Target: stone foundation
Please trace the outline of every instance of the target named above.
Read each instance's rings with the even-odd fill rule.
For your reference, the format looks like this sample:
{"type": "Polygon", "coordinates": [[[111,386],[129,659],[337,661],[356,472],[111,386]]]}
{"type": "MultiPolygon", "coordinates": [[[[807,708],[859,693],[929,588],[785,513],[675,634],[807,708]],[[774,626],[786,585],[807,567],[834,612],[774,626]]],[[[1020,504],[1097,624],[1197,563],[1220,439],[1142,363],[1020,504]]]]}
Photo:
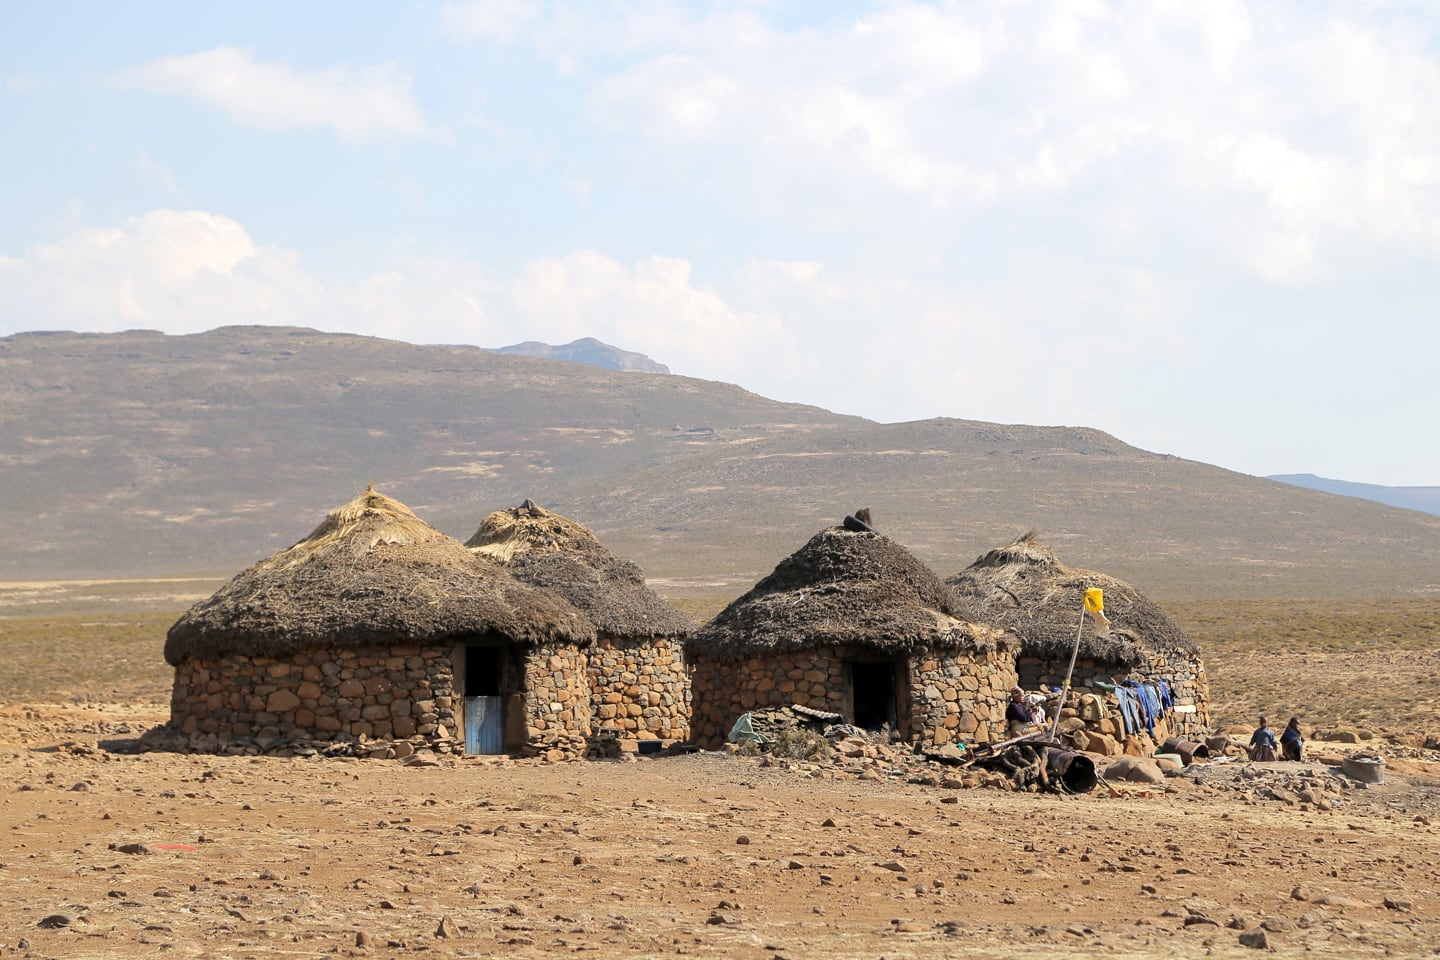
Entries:
{"type": "Polygon", "coordinates": [[[678,641],[662,637],[639,640],[625,640],[603,636],[588,652],[587,676],[590,684],[595,732],[611,731],[616,740],[685,740],[689,738],[691,701],[689,681],[685,671],[678,641]]]}
{"type": "MultiPolygon", "coordinates": [[[[769,707],[804,706],[841,714],[848,721],[853,720],[853,692],[849,689],[846,662],[875,662],[873,652],[834,646],[792,653],[753,655],[733,662],[694,658],[690,675],[693,708],[691,726],[694,743],[711,750],[723,745],[734,722],[747,711],[769,707]]],[[[894,658],[897,683],[896,716],[897,735],[903,740],[928,746],[941,746],[959,741],[971,744],[1003,739],[1005,703],[1016,678],[1013,652],[1002,647],[994,652],[919,651],[906,658],[894,658]]]]}

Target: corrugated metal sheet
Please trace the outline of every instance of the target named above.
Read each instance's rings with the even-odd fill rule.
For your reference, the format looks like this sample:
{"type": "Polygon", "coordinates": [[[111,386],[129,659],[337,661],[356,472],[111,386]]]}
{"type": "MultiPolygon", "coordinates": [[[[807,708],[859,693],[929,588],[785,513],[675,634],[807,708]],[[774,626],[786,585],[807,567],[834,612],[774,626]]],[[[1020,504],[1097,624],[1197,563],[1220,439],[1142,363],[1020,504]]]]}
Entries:
{"type": "Polygon", "coordinates": [[[466,754],[487,755],[503,753],[503,717],[502,698],[498,696],[464,697],[465,748],[466,754]]]}

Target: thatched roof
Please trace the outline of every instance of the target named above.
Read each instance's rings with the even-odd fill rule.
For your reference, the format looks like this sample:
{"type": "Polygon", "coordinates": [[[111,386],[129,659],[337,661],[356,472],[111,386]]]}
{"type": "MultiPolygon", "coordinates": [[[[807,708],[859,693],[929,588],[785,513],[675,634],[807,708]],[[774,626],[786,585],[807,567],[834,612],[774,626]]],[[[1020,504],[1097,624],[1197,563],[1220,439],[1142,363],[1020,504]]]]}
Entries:
{"type": "Polygon", "coordinates": [[[1033,529],[1007,545],[982,555],[971,566],[948,580],[970,616],[1014,632],[1020,639],[1022,653],[1049,659],[1068,658],[1073,649],[1086,588],[1100,588],[1104,595],[1104,611],[1112,626],[1107,633],[1100,633],[1087,617],[1078,655],[1105,662],[1134,666],[1144,663],[1146,650],[1189,657],[1198,656],[1198,648],[1185,632],[1156,605],[1131,586],[1105,574],[1063,566],[1050,549],[1037,541],[1033,529]]]}
{"type": "Polygon", "coordinates": [[[164,656],[173,665],[188,657],[210,659],[229,654],[279,658],[311,646],[336,645],[349,647],[396,642],[429,642],[492,630],[519,642],[591,642],[594,630],[581,614],[558,597],[516,581],[494,565],[477,558],[459,542],[418,519],[405,505],[371,490],[334,511],[307,538],[241,572],[214,595],[191,608],[169,629],[164,656]]]}
{"type": "Polygon", "coordinates": [[[645,583],[643,571],[633,562],[616,558],[588,528],[526,500],[519,506],[490,514],[466,544],[473,552],[503,565],[513,577],[531,585],[554,591],[589,617],[598,631],[619,638],[684,637],[694,626],[685,614],[658,596],[645,583]]]}
{"type": "Polygon", "coordinates": [[[1003,636],[999,630],[963,621],[951,590],[928,568],[904,548],[874,530],[851,531],[839,525],[822,531],[687,640],[688,655],[728,660],[756,653],[780,653],[837,644],[866,647],[883,654],[907,653],[922,647],[941,649],[991,648],[1003,636]]]}

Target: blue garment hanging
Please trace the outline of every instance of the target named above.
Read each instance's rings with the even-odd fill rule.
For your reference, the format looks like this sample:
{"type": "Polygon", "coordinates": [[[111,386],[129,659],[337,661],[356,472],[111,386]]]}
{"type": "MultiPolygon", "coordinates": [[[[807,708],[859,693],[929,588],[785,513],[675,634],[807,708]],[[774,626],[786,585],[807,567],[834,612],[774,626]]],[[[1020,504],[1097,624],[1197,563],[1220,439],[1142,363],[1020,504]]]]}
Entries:
{"type": "Polygon", "coordinates": [[[1172,711],[1174,704],[1170,684],[1164,680],[1157,680],[1155,685],[1159,688],[1161,702],[1164,712],[1168,713],[1172,711]]]}
{"type": "Polygon", "coordinates": [[[1123,684],[1130,689],[1137,705],[1141,720],[1149,733],[1153,736],[1156,712],[1152,705],[1153,691],[1148,690],[1140,681],[1128,680],[1123,684]]]}
{"type": "Polygon", "coordinates": [[[1125,733],[1137,733],[1140,728],[1139,709],[1137,699],[1132,691],[1122,686],[1115,686],[1114,691],[1118,701],[1125,733]]]}

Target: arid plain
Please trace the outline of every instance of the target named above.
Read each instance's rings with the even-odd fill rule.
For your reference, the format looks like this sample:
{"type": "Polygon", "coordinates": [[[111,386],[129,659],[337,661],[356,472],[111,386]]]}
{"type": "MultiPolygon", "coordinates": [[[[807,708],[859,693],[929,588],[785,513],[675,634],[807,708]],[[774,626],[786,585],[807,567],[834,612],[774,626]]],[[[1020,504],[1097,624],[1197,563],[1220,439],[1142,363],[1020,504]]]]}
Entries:
{"type": "MultiPolygon", "coordinates": [[[[1078,797],[959,788],[894,754],[802,761],[701,754],[567,764],[424,757],[402,761],[193,756],[126,753],[143,730],[166,719],[166,668],[157,651],[166,624],[206,583],[4,586],[0,591],[0,646],[9,664],[0,703],[0,957],[649,956],[754,957],[1251,956],[1255,950],[1337,957],[1432,956],[1440,952],[1440,754],[1425,747],[1434,729],[1435,603],[1404,601],[1307,612],[1306,606],[1166,604],[1208,650],[1218,721],[1240,731],[1258,708],[1281,714],[1304,701],[1308,730],[1348,730],[1368,738],[1357,743],[1312,739],[1306,764],[1216,764],[1152,787],[1122,782],[1078,797]],[[1385,783],[1357,787],[1331,765],[1356,750],[1387,757],[1385,783]],[[1374,643],[1344,643],[1361,622],[1374,643]]],[[[678,598],[699,616],[716,601],[678,598]]]]}

